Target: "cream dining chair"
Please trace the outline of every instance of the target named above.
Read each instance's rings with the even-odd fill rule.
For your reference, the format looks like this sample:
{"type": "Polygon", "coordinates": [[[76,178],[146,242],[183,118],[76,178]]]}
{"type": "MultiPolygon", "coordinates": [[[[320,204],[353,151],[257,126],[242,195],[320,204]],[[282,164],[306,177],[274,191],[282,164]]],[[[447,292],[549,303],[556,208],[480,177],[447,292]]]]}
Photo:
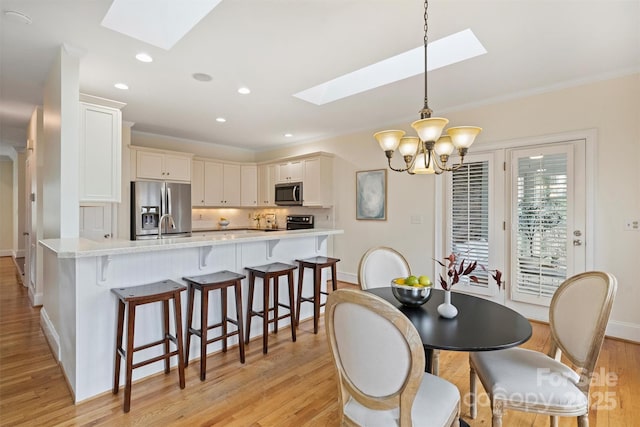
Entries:
{"type": "Polygon", "coordinates": [[[358,290],[341,289],[329,295],[325,311],[325,324],[328,341],[337,370],[340,416],[342,426],[373,426],[428,427],[458,426],[460,394],[456,387],[448,381],[424,372],[425,355],[419,334],[409,319],[396,308],[376,295],[358,290]]]}
{"type": "Polygon", "coordinates": [[[386,286],[389,286],[392,279],[411,275],[411,270],[409,265],[404,256],[394,249],[382,246],[369,248],[362,257],[359,264],[358,273],[358,281],[362,289],[368,289],[386,286]]]}
{"type": "MultiPolygon", "coordinates": [[[[387,286],[389,286],[392,279],[400,277],[407,277],[411,275],[411,270],[409,264],[402,254],[393,248],[383,246],[379,246],[368,249],[362,257],[359,264],[358,273],[358,282],[363,290],[387,286]]],[[[434,350],[433,352],[430,370],[434,375],[439,375],[439,362],[440,350],[434,350]]]]}
{"type": "Polygon", "coordinates": [[[602,272],[587,272],[570,277],[562,283],[552,298],[549,316],[551,335],[551,347],[548,355],[536,351],[520,348],[483,352],[470,353],[471,374],[470,379],[471,396],[470,401],[472,418],[476,417],[476,375],[491,399],[492,427],[502,426],[502,416],[505,409],[511,409],[549,415],[551,426],[557,426],[557,416],[576,416],[580,427],[588,427],[589,389],[591,379],[603,341],[604,335],[617,287],[615,276],[602,272]],[[559,361],[562,354],[574,369],[559,361]]]}

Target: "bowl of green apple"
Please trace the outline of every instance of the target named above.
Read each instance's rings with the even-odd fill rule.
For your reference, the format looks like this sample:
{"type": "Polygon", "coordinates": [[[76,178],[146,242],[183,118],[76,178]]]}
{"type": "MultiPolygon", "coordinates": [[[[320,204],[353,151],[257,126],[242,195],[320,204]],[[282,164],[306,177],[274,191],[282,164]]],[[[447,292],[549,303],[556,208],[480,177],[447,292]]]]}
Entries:
{"type": "Polygon", "coordinates": [[[416,307],[420,306],[428,301],[431,295],[432,282],[429,277],[424,275],[418,276],[411,275],[407,277],[396,278],[391,281],[391,286],[392,292],[396,299],[403,305],[411,307],[416,307]]]}

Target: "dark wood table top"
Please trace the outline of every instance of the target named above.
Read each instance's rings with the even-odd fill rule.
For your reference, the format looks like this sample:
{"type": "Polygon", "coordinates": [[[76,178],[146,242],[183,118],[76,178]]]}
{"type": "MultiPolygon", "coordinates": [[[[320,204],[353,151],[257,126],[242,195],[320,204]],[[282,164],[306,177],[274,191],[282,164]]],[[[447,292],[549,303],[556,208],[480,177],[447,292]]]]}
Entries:
{"type": "Polygon", "coordinates": [[[425,349],[437,349],[459,351],[481,351],[502,349],[516,346],[527,341],[532,336],[532,327],[527,319],[512,309],[491,301],[465,294],[452,292],[451,302],[458,310],[458,315],[452,319],[447,319],[440,316],[437,311],[437,306],[444,302],[444,291],[432,289],[430,299],[423,305],[419,307],[411,307],[403,306],[393,295],[390,287],[384,287],[366,290],[379,296],[398,308],[409,318],[419,332],[425,349]]]}

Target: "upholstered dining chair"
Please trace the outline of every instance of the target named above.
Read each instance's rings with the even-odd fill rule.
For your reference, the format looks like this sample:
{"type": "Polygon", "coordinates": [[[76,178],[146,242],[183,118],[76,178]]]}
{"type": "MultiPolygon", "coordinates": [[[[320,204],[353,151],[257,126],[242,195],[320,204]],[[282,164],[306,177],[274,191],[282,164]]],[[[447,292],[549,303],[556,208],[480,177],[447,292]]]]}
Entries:
{"type": "Polygon", "coordinates": [[[410,320],[395,307],[376,295],[358,290],[341,289],[329,295],[325,309],[325,326],[330,347],[337,371],[341,425],[346,426],[398,426],[402,427],[437,426],[458,426],[460,394],[456,387],[448,381],[424,372],[425,355],[420,337],[410,320]]]}
{"type": "Polygon", "coordinates": [[[389,286],[392,279],[411,275],[411,270],[409,264],[406,260],[403,255],[396,250],[389,247],[379,246],[371,248],[365,252],[360,261],[358,271],[358,281],[362,289],[368,289],[386,286],[389,286]]]}
{"type": "MultiPolygon", "coordinates": [[[[363,290],[387,286],[389,286],[392,279],[400,277],[407,277],[411,275],[411,270],[409,264],[402,254],[393,248],[381,246],[371,248],[365,252],[360,261],[358,271],[358,282],[363,290]]],[[[440,351],[436,349],[433,352],[430,370],[434,375],[439,375],[439,361],[440,351]]]]}
{"type": "Polygon", "coordinates": [[[548,355],[535,351],[522,348],[514,348],[496,351],[470,353],[471,418],[476,417],[476,375],[491,399],[492,427],[502,426],[502,416],[505,409],[511,409],[549,415],[551,426],[557,426],[557,416],[576,416],[580,427],[588,427],[589,387],[603,341],[606,328],[617,287],[616,277],[604,272],[585,272],[566,279],[556,291],[551,302],[549,316],[551,336],[551,347],[548,355]],[[574,369],[560,361],[562,354],[574,369]]]}

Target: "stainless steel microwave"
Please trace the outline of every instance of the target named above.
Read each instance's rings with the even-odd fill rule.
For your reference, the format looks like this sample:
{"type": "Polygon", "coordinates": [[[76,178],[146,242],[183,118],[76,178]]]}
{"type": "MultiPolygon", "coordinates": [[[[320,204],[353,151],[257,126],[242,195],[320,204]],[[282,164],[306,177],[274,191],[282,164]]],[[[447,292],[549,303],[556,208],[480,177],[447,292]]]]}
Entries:
{"type": "Polygon", "coordinates": [[[281,206],[301,206],[303,198],[303,187],[302,182],[292,182],[294,183],[275,184],[275,204],[281,206]]]}

